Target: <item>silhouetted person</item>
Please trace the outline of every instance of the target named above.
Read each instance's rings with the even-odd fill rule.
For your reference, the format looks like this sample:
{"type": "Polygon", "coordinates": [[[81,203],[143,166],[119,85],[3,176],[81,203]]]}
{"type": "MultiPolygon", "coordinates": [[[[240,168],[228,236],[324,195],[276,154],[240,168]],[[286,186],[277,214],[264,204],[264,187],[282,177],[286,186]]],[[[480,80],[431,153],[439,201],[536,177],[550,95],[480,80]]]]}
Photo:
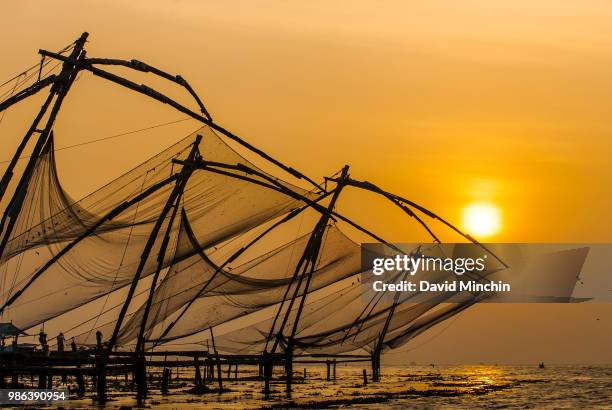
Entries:
{"type": "Polygon", "coordinates": [[[74,337],[72,337],[71,342],[71,350],[74,352],[78,351],[77,350],[77,345],[75,341],[74,337]]]}
{"type": "Polygon", "coordinates": [[[96,341],[97,349],[101,351],[103,347],[102,338],[102,332],[98,330],[96,333],[96,341]]]}
{"type": "MultiPolygon", "coordinates": [[[[65,338],[62,332],[61,332],[57,335],[56,339],[57,345],[57,351],[60,352],[64,352],[64,347],[65,338]]],[[[67,375],[63,374],[61,377],[62,383],[67,383],[67,375]]]]}
{"type": "Polygon", "coordinates": [[[47,335],[42,329],[39,334],[39,342],[41,346],[42,351],[46,354],[48,354],[49,350],[49,347],[47,341],[47,335]]]}
{"type": "Polygon", "coordinates": [[[64,346],[65,338],[62,332],[60,332],[56,338],[57,344],[57,351],[59,352],[63,352],[64,350],[64,346]]]}

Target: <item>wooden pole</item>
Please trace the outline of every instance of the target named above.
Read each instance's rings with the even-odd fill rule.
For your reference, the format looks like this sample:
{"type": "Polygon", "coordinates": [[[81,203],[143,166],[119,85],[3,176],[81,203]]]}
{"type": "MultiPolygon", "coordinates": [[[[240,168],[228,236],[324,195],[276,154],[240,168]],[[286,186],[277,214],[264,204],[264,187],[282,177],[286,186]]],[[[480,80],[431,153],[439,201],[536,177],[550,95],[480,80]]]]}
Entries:
{"type": "MultiPolygon", "coordinates": [[[[32,135],[38,131],[38,125],[46,113],[53,99],[56,97],[54,105],[45,125],[44,130],[40,132],[40,136],[35,148],[29,161],[28,167],[33,166],[51,130],[62,103],[80,69],[77,65],[65,60],[60,74],[44,82],[53,83],[50,92],[30,127],[23,138],[6,170],[0,183],[0,200],[1,200],[12,177],[16,165],[32,135]]],[[[89,33],[83,33],[74,43],[74,47],[69,57],[74,61],[84,53],[83,48],[89,33]]],[[[24,175],[28,178],[24,186],[29,182],[29,178],[24,170],[24,175]]]]}
{"type": "Polygon", "coordinates": [[[333,380],[336,381],[336,367],[337,363],[336,359],[333,359],[333,380]]]}
{"type": "Polygon", "coordinates": [[[200,373],[199,356],[196,355],[194,358],[195,366],[194,387],[196,390],[201,389],[203,385],[201,371],[200,373]]]}
{"type": "Polygon", "coordinates": [[[106,389],[107,385],[106,380],[106,373],[104,353],[103,338],[101,331],[96,331],[96,343],[95,366],[95,370],[96,380],[95,384],[97,393],[97,397],[100,402],[103,403],[106,401],[106,389]]]}
{"type": "MultiPolygon", "coordinates": [[[[77,393],[79,397],[82,397],[85,393],[85,383],[83,375],[80,371],[77,371],[76,377],[77,379],[77,393]]],[[[77,352],[77,347],[76,343],[73,338],[71,344],[71,348],[72,352],[77,352]]],[[[78,362],[76,366],[78,370],[82,366],[78,362]]]]}
{"type": "Polygon", "coordinates": [[[169,391],[169,387],[170,369],[168,368],[164,368],[163,371],[162,376],[161,391],[162,395],[167,395],[169,391]]]}
{"type": "MultiPolygon", "coordinates": [[[[184,167],[181,171],[181,175],[169,197],[150,235],[146,245],[142,253],[140,262],[133,280],[126,300],[122,308],[109,345],[115,344],[120,327],[140,277],[163,222],[168,212],[173,208],[159,251],[157,261],[157,266],[149,292],[144,311],[135,352],[138,362],[139,367],[143,367],[140,371],[143,376],[139,379],[140,383],[137,382],[137,404],[141,407],[147,394],[146,379],[145,340],[145,336],[147,321],[158,279],[163,266],[166,251],[170,238],[170,233],[179,205],[182,194],[192,171],[190,167],[184,167]]],[[[197,135],[194,143],[188,157],[192,160],[196,157],[201,136],[197,135]]]]}
{"type": "Polygon", "coordinates": [[[287,398],[291,398],[292,391],[293,367],[293,348],[291,340],[287,344],[285,351],[285,368],[286,390],[286,394],[287,398]]]}
{"type": "MultiPolygon", "coordinates": [[[[145,334],[147,327],[148,316],[151,308],[153,296],[154,296],[160,274],[163,268],[167,249],[170,239],[170,235],[176,216],[178,210],[184,187],[190,174],[189,170],[182,179],[182,180],[176,184],[182,186],[175,199],[172,212],[167,225],[157,257],[157,265],[149,291],[149,292],[140,326],[136,351],[145,351],[145,334]]],[[[190,157],[194,156],[197,151],[197,145],[194,145],[190,157]]]]}
{"type": "Polygon", "coordinates": [[[212,327],[209,328],[210,331],[212,344],[213,346],[213,350],[215,355],[217,367],[217,373],[218,383],[219,389],[218,394],[221,394],[223,390],[222,377],[222,373],[220,359],[216,346],[212,327]]]}
{"type": "MultiPolygon", "coordinates": [[[[299,320],[304,307],[313,273],[316,266],[317,257],[321,247],[323,236],[329,220],[329,212],[332,212],[342,189],[343,185],[339,182],[337,187],[332,196],[329,204],[327,208],[328,213],[323,214],[318,221],[316,226],[309,238],[307,245],[294,271],[291,281],[286,288],[282,303],[280,304],[275,317],[272,323],[266,344],[266,349],[271,337],[274,333],[276,322],[279,317],[288,294],[289,290],[299,275],[296,286],[276,336],[272,349],[272,353],[274,353],[280,341],[289,318],[292,312],[292,308],[296,300],[299,296],[304,276],[307,276],[291,331],[286,343],[285,352],[286,396],[290,399],[292,388],[293,366],[293,341],[297,332],[299,320]],[[300,271],[303,273],[299,276],[300,271]]],[[[342,177],[346,177],[348,173],[348,165],[342,168],[342,177]]]]}
{"type": "MultiPolygon", "coordinates": [[[[56,97],[43,129],[33,149],[25,169],[0,221],[0,232],[2,236],[0,240],[0,257],[4,254],[4,250],[9,240],[19,214],[20,214],[29,184],[39,157],[52,134],[52,128],[60,108],[80,69],[76,61],[85,57],[83,48],[89,33],[83,33],[77,41],[69,57],[70,61],[65,61],[60,72],[61,79],[51,87],[50,96],[56,97]]],[[[6,190],[12,176],[14,167],[30,137],[37,128],[38,123],[47,110],[50,101],[44,103],[42,108],[31,127],[26,136],[19,147],[0,182],[0,198],[6,190]]]]}
{"type": "Polygon", "coordinates": [[[375,350],[372,354],[371,360],[372,368],[372,380],[377,383],[380,379],[380,350],[376,349],[375,350]]]}
{"type": "Polygon", "coordinates": [[[264,380],[264,396],[266,400],[269,399],[270,393],[270,382],[272,377],[273,369],[273,364],[271,360],[270,354],[268,352],[264,351],[262,355],[263,362],[264,380]]]}
{"type": "MultiPolygon", "coordinates": [[[[181,171],[179,177],[176,181],[175,185],[158,217],[154,226],[149,236],[141,255],[140,261],[133,278],[125,301],[119,314],[117,322],[114,329],[113,334],[108,343],[107,352],[109,356],[117,340],[122,323],[134,294],[137,285],[149,255],[153,247],[164,220],[174,204],[176,198],[182,191],[187,182],[188,178],[192,170],[188,167],[184,167],[181,171]]],[[[202,137],[197,135],[189,155],[190,159],[194,157],[196,153],[202,137]]]]}
{"type": "MultiPolygon", "coordinates": [[[[156,241],[158,234],[165,219],[168,213],[173,206],[176,199],[183,190],[191,172],[190,167],[184,167],[181,171],[178,179],[155,223],[149,236],[142,253],[139,264],[134,275],[125,301],[120,312],[101,364],[103,368],[117,341],[122,324],[145,266],[150,253],[156,241]]],[[[146,361],[144,355],[144,346],[140,337],[135,353],[135,369],[137,388],[137,404],[141,407],[146,394],[146,361]]],[[[188,158],[194,158],[197,151],[201,136],[197,135],[188,158]]],[[[105,395],[98,397],[102,404],[106,399],[105,395]]]]}
{"type": "Polygon", "coordinates": [[[367,386],[367,373],[366,369],[362,369],[363,379],[363,385],[366,386],[367,386]]]}
{"type": "Polygon", "coordinates": [[[220,359],[218,352],[215,353],[217,364],[217,368],[218,386],[218,390],[219,388],[218,394],[221,394],[223,390],[222,375],[222,373],[220,359]]]}

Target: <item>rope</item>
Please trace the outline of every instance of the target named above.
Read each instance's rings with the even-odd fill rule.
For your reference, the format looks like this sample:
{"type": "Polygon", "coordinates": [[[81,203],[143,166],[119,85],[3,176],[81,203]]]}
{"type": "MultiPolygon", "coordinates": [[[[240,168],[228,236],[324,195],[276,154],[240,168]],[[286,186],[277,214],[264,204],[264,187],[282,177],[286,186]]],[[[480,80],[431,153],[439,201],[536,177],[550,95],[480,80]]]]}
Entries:
{"type": "Polygon", "coordinates": [[[408,345],[409,349],[401,349],[395,350],[390,354],[410,352],[415,350],[429,343],[441,335],[453,325],[460,317],[463,312],[459,312],[454,316],[452,320],[448,320],[446,326],[444,327],[438,332],[418,345],[412,347],[408,345]]]}
{"type": "MultiPolygon", "coordinates": [[[[27,82],[39,74],[36,71],[31,73],[29,75],[27,71],[13,78],[13,80],[17,79],[17,83],[20,87],[27,83],[27,82]],[[23,77],[23,79],[19,78],[23,77]]],[[[45,67],[51,63],[51,60],[47,60],[41,67],[41,71],[40,72],[41,76],[46,78],[48,74],[49,74],[63,63],[60,61],[53,65],[50,69],[43,73],[42,72],[42,68],[45,67]]],[[[13,95],[9,91],[5,91],[0,97],[1,100],[4,101],[13,95]]],[[[0,88],[5,85],[9,83],[4,83],[0,88]]],[[[34,81],[32,85],[36,83],[38,81],[34,81]]],[[[18,89],[21,91],[21,88],[18,89]]]]}
{"type": "MultiPolygon", "coordinates": [[[[183,119],[162,123],[139,129],[125,132],[84,142],[71,145],[54,149],[54,152],[56,152],[79,147],[96,143],[129,135],[149,130],[179,123],[184,122],[192,118],[183,118],[183,119]]],[[[29,155],[20,157],[19,160],[26,159],[30,157],[29,155]]],[[[8,163],[11,160],[2,160],[0,164],[8,163]]]]}
{"type": "MultiPolygon", "coordinates": [[[[1,87],[11,82],[19,77],[40,66],[40,62],[37,63],[18,74],[7,80],[4,83],[0,84],[0,88],[1,87]]],[[[74,42],[73,42],[59,51],[58,54],[62,54],[72,49],[74,45],[74,42]]],[[[45,65],[47,64],[46,62],[45,65]]]]}
{"type": "MultiPolygon", "coordinates": [[[[13,96],[16,90],[20,83],[19,77],[20,78],[19,76],[13,87],[8,94],[8,97],[6,98],[9,98],[13,96]]],[[[3,120],[6,113],[6,111],[5,109],[2,113],[2,114],[0,117],[0,122],[1,124],[3,120]]]]}

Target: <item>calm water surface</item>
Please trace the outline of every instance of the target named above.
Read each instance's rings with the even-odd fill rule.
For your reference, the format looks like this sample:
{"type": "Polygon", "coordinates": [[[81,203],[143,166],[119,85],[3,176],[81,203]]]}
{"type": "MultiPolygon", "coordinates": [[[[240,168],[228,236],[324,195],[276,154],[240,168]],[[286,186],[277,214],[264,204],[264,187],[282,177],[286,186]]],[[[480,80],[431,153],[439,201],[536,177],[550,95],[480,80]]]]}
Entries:
{"type": "MultiPolygon", "coordinates": [[[[294,391],[291,399],[285,398],[284,383],[280,371],[273,384],[273,394],[270,400],[264,400],[262,393],[262,382],[256,378],[255,370],[251,368],[240,369],[237,381],[232,370],[231,379],[224,381],[224,387],[230,390],[220,395],[213,391],[199,395],[189,393],[193,375],[186,371],[179,373],[179,378],[173,380],[171,394],[162,397],[157,389],[158,381],[153,381],[150,398],[147,402],[148,408],[173,409],[201,409],[219,408],[226,409],[299,408],[335,408],[392,409],[417,408],[467,409],[484,408],[584,409],[589,408],[612,409],[612,366],[548,366],[544,369],[539,369],[535,366],[435,366],[383,367],[382,381],[363,386],[362,367],[338,365],[336,381],[326,381],[325,367],[307,367],[305,380],[301,370],[296,372],[294,391]]],[[[112,391],[112,399],[104,408],[110,409],[134,406],[133,393],[112,391]]],[[[72,400],[63,404],[63,408],[96,408],[89,399],[72,400]]],[[[217,387],[211,383],[210,389],[217,387]]]]}

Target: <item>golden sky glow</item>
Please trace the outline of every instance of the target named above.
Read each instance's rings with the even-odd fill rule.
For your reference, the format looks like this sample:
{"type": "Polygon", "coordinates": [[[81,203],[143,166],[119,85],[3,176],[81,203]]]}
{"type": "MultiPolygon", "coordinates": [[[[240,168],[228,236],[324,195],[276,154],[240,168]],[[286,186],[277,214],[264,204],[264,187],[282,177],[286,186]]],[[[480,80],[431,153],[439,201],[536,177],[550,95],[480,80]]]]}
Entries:
{"type": "MultiPolygon", "coordinates": [[[[601,0],[577,1],[519,1],[501,0],[285,2],[261,1],[59,1],[6,1],[2,3],[0,81],[39,61],[38,48],[57,50],[77,38],[82,31],[90,31],[89,57],[136,58],[184,76],[201,96],[215,120],[263,150],[318,179],[334,173],[348,162],[352,177],[367,180],[428,207],[461,227],[466,205],[490,204],[501,219],[499,230],[489,229],[486,240],[504,242],[612,242],[612,173],[609,166],[612,155],[612,2],[601,0]]],[[[596,313],[602,320],[596,323],[589,307],[547,306],[534,315],[528,307],[475,307],[448,334],[416,353],[432,360],[519,360],[517,346],[529,346],[529,361],[612,362],[611,350],[612,318],[609,306],[596,313]],[[492,315],[508,327],[490,328],[492,315]]],[[[56,145],[60,147],[185,117],[175,111],[83,73],[69,95],[55,127],[56,145]]],[[[59,172],[66,189],[77,199],[194,130],[198,124],[190,121],[162,130],[57,153],[59,172]]],[[[393,207],[347,192],[338,207],[358,221],[378,223],[378,232],[392,241],[407,242],[421,238],[413,221],[396,223],[407,218],[393,207]]],[[[41,101],[39,97],[8,112],[0,126],[1,160],[10,158],[41,101]]],[[[477,236],[480,227],[493,223],[490,211],[473,214],[486,219],[466,228],[477,236]]],[[[162,90],[188,102],[182,95],[166,88],[162,90]]]]}
{"type": "MultiPolygon", "coordinates": [[[[332,8],[325,2],[199,2],[186,0],[173,2],[57,2],[55,8],[14,1],[3,6],[10,17],[0,27],[3,38],[18,38],[5,44],[0,69],[6,78],[35,61],[38,47],[59,48],[86,30],[91,31],[89,55],[144,59],[190,80],[218,121],[267,151],[315,177],[332,174],[347,162],[355,179],[367,179],[432,208],[451,221],[460,222],[463,205],[477,201],[495,201],[508,223],[495,239],[506,241],[609,241],[611,228],[599,219],[611,206],[609,160],[612,150],[609,140],[612,79],[607,71],[612,62],[612,12],[607,2],[513,2],[509,1],[427,2],[379,2],[374,8],[367,2],[339,2],[332,8]],[[42,30],[51,18],[54,30],[42,30]]],[[[58,145],[67,145],[160,121],[181,118],[176,113],[83,74],[57,124],[58,145]]],[[[142,138],[124,139],[125,155],[118,159],[112,143],[99,144],[94,152],[86,149],[59,154],[67,187],[79,197],[172,141],[171,137],[142,138]]],[[[0,129],[7,144],[4,157],[11,155],[26,111],[8,114],[0,129]]],[[[403,226],[390,226],[388,234],[393,240],[409,240],[403,226]]],[[[191,123],[175,131],[179,136],[194,128],[191,123]]],[[[363,214],[364,219],[372,212],[387,212],[383,206],[363,214]]],[[[359,213],[362,204],[344,204],[359,213]]]]}

